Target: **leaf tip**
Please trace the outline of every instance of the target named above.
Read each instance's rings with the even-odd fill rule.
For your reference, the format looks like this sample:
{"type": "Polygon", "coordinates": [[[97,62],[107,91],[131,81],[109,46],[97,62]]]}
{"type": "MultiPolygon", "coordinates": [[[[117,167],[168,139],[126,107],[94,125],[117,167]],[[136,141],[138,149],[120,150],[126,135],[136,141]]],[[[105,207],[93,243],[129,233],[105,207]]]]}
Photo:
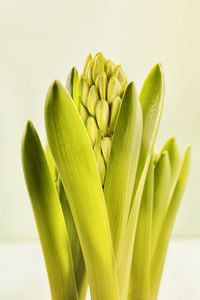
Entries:
{"type": "Polygon", "coordinates": [[[164,72],[163,67],[161,62],[159,62],[152,68],[151,72],[155,74],[153,75],[157,78],[161,78],[163,82],[164,80],[164,72]]]}
{"type": "Polygon", "coordinates": [[[168,156],[168,151],[166,150],[164,150],[161,154],[162,157],[168,157],[169,155],[168,156]]]}
{"type": "Polygon", "coordinates": [[[28,120],[25,126],[22,138],[22,145],[24,144],[26,137],[30,135],[33,131],[34,130],[34,126],[31,120],[28,120]]]}
{"type": "Polygon", "coordinates": [[[62,85],[59,80],[55,79],[57,80],[53,80],[55,81],[53,82],[51,87],[50,87],[53,94],[57,94],[59,91],[59,90],[62,86],[62,85]]]}
{"type": "Polygon", "coordinates": [[[166,143],[165,146],[166,146],[170,149],[171,148],[177,147],[177,145],[176,138],[173,136],[170,138],[169,139],[166,143]]]}
{"type": "Polygon", "coordinates": [[[56,96],[58,93],[60,89],[61,87],[62,89],[62,85],[60,81],[56,79],[56,81],[55,79],[49,88],[47,95],[47,97],[48,99],[50,95],[53,99],[57,98],[56,96]]]}
{"type": "Polygon", "coordinates": [[[191,160],[191,155],[192,149],[191,145],[187,145],[185,151],[185,156],[189,157],[187,158],[191,160]]]}
{"type": "Polygon", "coordinates": [[[34,129],[34,126],[31,120],[28,120],[25,127],[25,130],[29,131],[34,129]]]}
{"type": "Polygon", "coordinates": [[[134,81],[131,81],[127,86],[127,87],[124,94],[123,98],[124,98],[126,94],[126,96],[135,95],[133,94],[137,95],[137,91],[136,86],[134,81]]]}
{"type": "Polygon", "coordinates": [[[48,115],[48,110],[52,108],[52,109],[55,108],[55,104],[57,103],[60,98],[60,94],[62,94],[62,91],[64,88],[60,82],[59,80],[54,80],[54,81],[49,88],[47,94],[45,102],[45,117],[47,113],[48,115]]]}
{"type": "Polygon", "coordinates": [[[21,145],[21,157],[23,165],[23,167],[26,163],[26,160],[29,155],[31,156],[32,154],[35,142],[38,141],[39,137],[38,136],[35,128],[33,124],[30,120],[28,120],[25,126],[25,128],[22,136],[21,145]]]}

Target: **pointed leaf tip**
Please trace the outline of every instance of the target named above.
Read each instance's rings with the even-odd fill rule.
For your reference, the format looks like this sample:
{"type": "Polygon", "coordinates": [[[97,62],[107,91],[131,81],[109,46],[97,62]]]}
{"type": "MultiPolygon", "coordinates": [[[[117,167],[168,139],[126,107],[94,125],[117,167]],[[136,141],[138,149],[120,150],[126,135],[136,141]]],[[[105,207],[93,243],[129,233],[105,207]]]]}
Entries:
{"type": "MultiPolygon", "coordinates": [[[[162,95],[163,97],[164,93],[164,73],[163,68],[161,63],[157,63],[151,70],[147,76],[145,81],[146,85],[148,82],[148,85],[158,89],[158,90],[161,89],[162,95]]],[[[145,87],[145,84],[142,86],[145,87]]]]}
{"type": "Polygon", "coordinates": [[[28,120],[25,126],[24,133],[24,135],[28,133],[29,132],[33,132],[31,131],[35,130],[34,126],[31,120],[28,120]]]}
{"type": "Polygon", "coordinates": [[[165,144],[164,145],[162,149],[165,149],[163,150],[167,149],[168,151],[169,148],[177,146],[176,140],[174,136],[170,138],[169,138],[165,144]]]}
{"type": "Polygon", "coordinates": [[[188,145],[187,147],[186,145],[185,154],[184,156],[187,157],[187,158],[190,163],[191,159],[191,155],[192,149],[191,145],[188,145]]]}
{"type": "Polygon", "coordinates": [[[28,120],[25,126],[24,131],[22,137],[21,146],[22,152],[22,156],[23,158],[23,153],[24,151],[22,150],[27,148],[25,147],[31,147],[31,145],[29,141],[29,140],[33,140],[30,138],[34,137],[38,139],[38,136],[34,126],[32,122],[33,121],[28,120]]]}
{"type": "Polygon", "coordinates": [[[26,128],[34,128],[33,124],[31,120],[28,120],[26,124],[26,128]]]}
{"type": "Polygon", "coordinates": [[[63,104],[60,104],[66,101],[70,101],[70,98],[72,103],[73,103],[71,97],[68,92],[64,87],[59,80],[55,80],[49,88],[49,90],[48,90],[45,102],[45,115],[47,115],[49,110],[51,111],[52,108],[53,112],[55,110],[55,106],[57,105],[59,106],[63,104]]]}
{"type": "Polygon", "coordinates": [[[161,62],[159,62],[156,64],[155,65],[152,69],[152,71],[155,71],[153,72],[160,74],[158,73],[163,74],[163,67],[161,62]]]}
{"type": "Polygon", "coordinates": [[[55,80],[51,86],[50,86],[49,90],[52,94],[52,95],[56,96],[59,92],[59,90],[62,86],[62,85],[59,80],[55,80]]]}
{"type": "Polygon", "coordinates": [[[125,93],[134,93],[132,92],[136,91],[136,86],[134,82],[132,80],[128,85],[126,89],[125,93]]]}

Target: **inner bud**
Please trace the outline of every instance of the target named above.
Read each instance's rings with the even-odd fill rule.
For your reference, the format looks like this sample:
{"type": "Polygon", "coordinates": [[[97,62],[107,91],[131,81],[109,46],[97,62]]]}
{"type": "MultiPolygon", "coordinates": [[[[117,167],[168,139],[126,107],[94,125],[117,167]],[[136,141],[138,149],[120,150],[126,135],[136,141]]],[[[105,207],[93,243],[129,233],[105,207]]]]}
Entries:
{"type": "Polygon", "coordinates": [[[102,53],[97,53],[93,58],[91,54],[89,54],[86,60],[82,75],[81,75],[79,83],[79,97],[80,103],[79,108],[79,112],[86,127],[94,150],[102,185],[103,187],[110,152],[112,137],[121,105],[123,95],[125,91],[128,82],[126,75],[123,71],[121,65],[116,65],[110,60],[106,60],[102,53]]]}

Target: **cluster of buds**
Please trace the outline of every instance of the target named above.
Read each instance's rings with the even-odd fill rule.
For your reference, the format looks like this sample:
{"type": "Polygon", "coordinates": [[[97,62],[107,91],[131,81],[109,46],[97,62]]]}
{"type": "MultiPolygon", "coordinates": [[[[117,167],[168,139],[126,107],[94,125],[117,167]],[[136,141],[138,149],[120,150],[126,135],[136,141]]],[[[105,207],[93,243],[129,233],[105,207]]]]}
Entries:
{"type": "Polygon", "coordinates": [[[91,54],[88,55],[84,68],[83,73],[80,78],[79,85],[79,104],[78,109],[83,121],[84,122],[93,147],[99,170],[102,186],[104,182],[110,151],[112,136],[124,93],[127,85],[127,78],[120,65],[116,65],[110,60],[106,60],[104,56],[100,53],[97,53],[93,59],[91,54]]]}

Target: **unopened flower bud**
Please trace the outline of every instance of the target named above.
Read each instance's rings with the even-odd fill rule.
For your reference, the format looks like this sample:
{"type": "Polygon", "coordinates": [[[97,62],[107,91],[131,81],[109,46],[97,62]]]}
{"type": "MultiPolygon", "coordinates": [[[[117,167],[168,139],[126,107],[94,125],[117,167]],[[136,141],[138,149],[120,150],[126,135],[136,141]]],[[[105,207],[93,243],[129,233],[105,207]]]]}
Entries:
{"type": "Polygon", "coordinates": [[[81,99],[81,101],[82,101],[85,106],[86,104],[89,90],[89,86],[88,86],[87,82],[83,76],[81,76],[79,83],[79,91],[81,99]]]}
{"type": "Polygon", "coordinates": [[[90,116],[89,116],[86,122],[86,128],[92,144],[92,146],[94,146],[97,140],[98,134],[98,128],[95,120],[94,117],[90,116]]]}
{"type": "Polygon", "coordinates": [[[91,59],[88,63],[85,73],[85,76],[90,87],[93,83],[92,75],[93,65],[93,60],[91,59]]]}
{"type": "Polygon", "coordinates": [[[99,54],[95,57],[94,62],[92,74],[93,82],[95,82],[96,78],[100,72],[104,72],[104,60],[101,54],[99,54]]]}
{"type": "Polygon", "coordinates": [[[88,116],[88,114],[87,110],[84,105],[80,102],[80,106],[79,111],[82,119],[85,124],[88,116]]]}
{"type": "Polygon", "coordinates": [[[95,157],[98,157],[99,153],[101,152],[101,148],[102,138],[100,130],[98,130],[98,135],[97,140],[94,147],[94,151],[95,157]]]}
{"type": "Polygon", "coordinates": [[[127,83],[127,78],[125,73],[124,73],[122,68],[121,65],[117,65],[114,70],[113,73],[113,77],[116,77],[119,81],[123,89],[126,87],[127,83]]]}
{"type": "Polygon", "coordinates": [[[107,77],[105,72],[100,72],[102,73],[99,73],[96,79],[95,84],[99,90],[100,99],[106,99],[106,95],[107,83],[107,77]]]}
{"type": "Polygon", "coordinates": [[[106,65],[105,70],[108,78],[109,80],[112,75],[115,68],[115,64],[110,60],[109,59],[106,63],[106,65]]]}
{"type": "Polygon", "coordinates": [[[109,106],[107,101],[105,100],[101,100],[97,103],[96,110],[96,117],[99,128],[100,129],[103,136],[105,136],[106,135],[108,130],[109,114],[109,106]]]}
{"type": "Polygon", "coordinates": [[[97,87],[94,85],[90,88],[87,100],[87,106],[88,110],[91,115],[95,116],[96,110],[96,106],[99,99],[97,87]]]}
{"type": "Polygon", "coordinates": [[[102,152],[104,159],[106,163],[107,164],[108,164],[109,154],[110,156],[111,142],[110,137],[104,137],[101,144],[102,152]]]}
{"type": "Polygon", "coordinates": [[[94,55],[94,59],[98,56],[100,56],[102,59],[105,66],[106,60],[106,59],[102,52],[98,52],[94,55]]]}
{"type": "Polygon", "coordinates": [[[102,155],[100,151],[99,151],[95,153],[95,155],[97,163],[99,173],[101,181],[102,186],[104,184],[106,169],[105,163],[102,155]]]}
{"type": "Polygon", "coordinates": [[[111,104],[113,99],[117,96],[120,96],[122,92],[122,87],[118,79],[117,78],[112,76],[109,81],[108,83],[107,90],[107,100],[109,104],[111,104]]]}
{"type": "Polygon", "coordinates": [[[83,71],[83,75],[85,76],[87,67],[89,62],[92,61],[92,55],[90,54],[89,53],[86,59],[83,71]]]}

